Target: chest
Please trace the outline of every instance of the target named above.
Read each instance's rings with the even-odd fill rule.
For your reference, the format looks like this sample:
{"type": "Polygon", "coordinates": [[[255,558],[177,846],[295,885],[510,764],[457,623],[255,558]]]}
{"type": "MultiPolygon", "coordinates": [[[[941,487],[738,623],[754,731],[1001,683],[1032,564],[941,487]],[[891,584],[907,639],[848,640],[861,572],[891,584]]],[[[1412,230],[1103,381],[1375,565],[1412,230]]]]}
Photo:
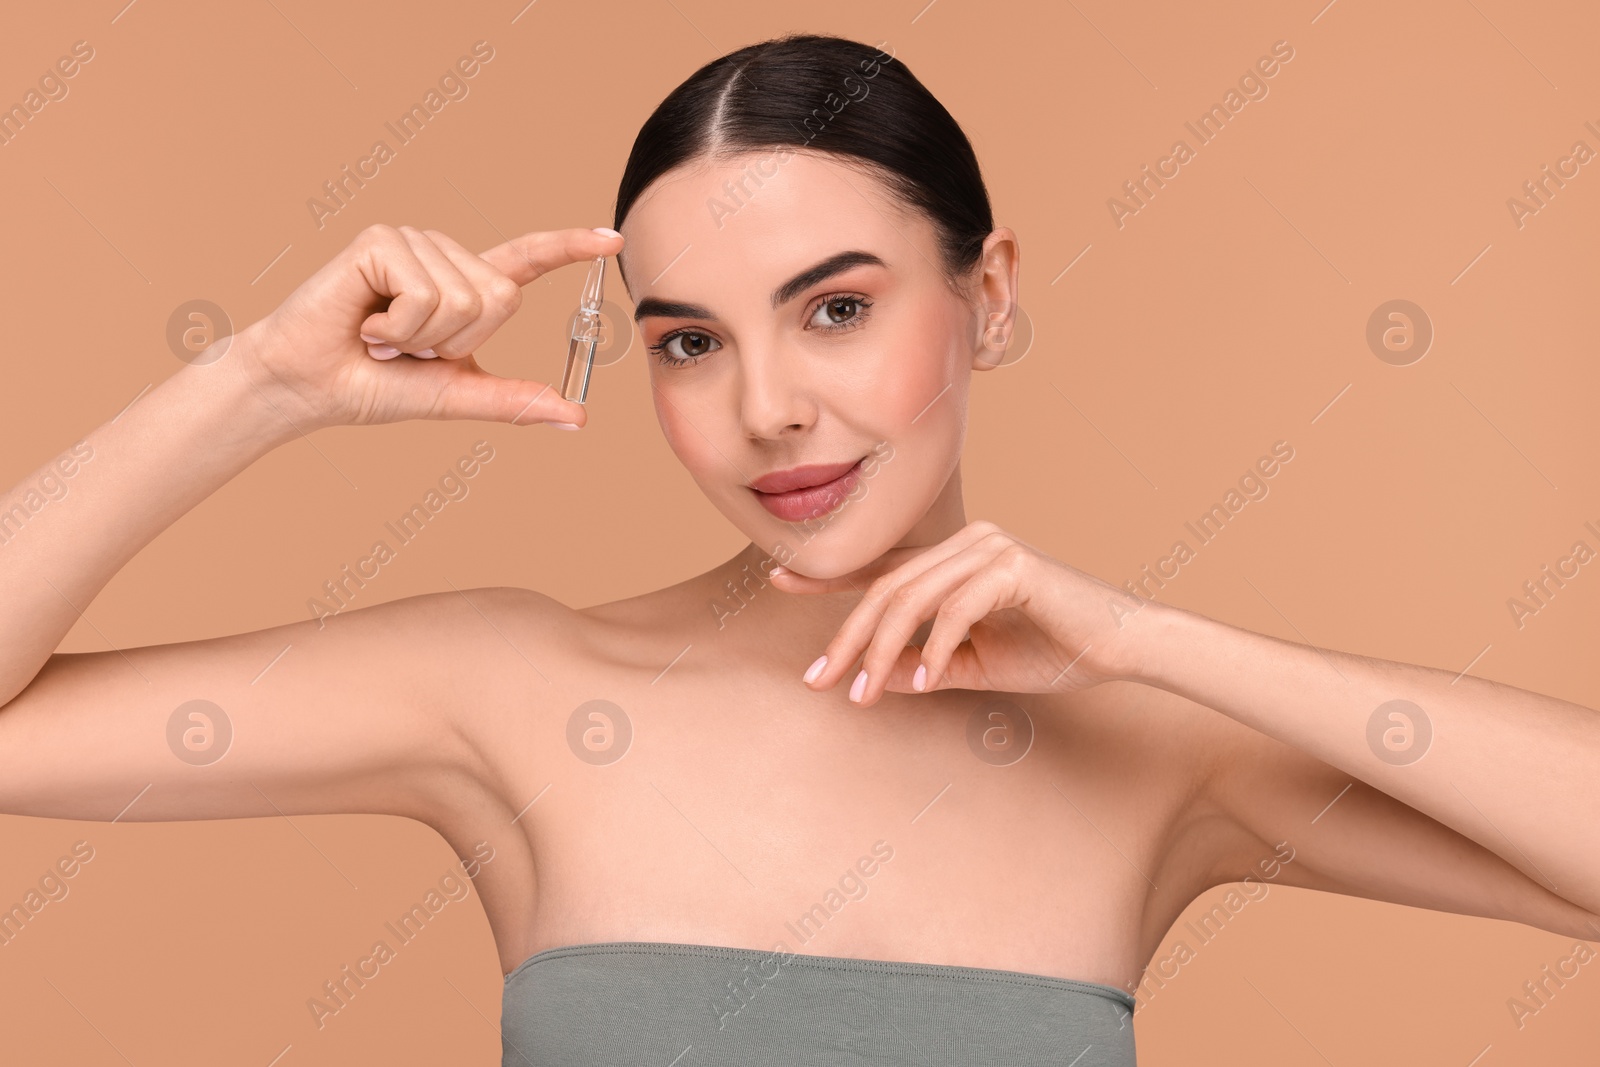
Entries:
{"type": "Polygon", "coordinates": [[[1136,948],[1163,822],[1160,799],[1145,788],[1137,756],[1119,750],[1108,722],[1085,717],[1052,697],[955,691],[924,695],[888,694],[870,709],[852,705],[843,691],[815,694],[787,677],[731,681],[723,671],[685,672],[671,681],[616,682],[604,696],[574,694],[508,753],[538,749],[546,757],[501,768],[511,796],[539,797],[518,820],[530,848],[532,897],[503,903],[526,951],[594,941],[653,940],[1002,968],[1121,984],[1136,948]]]}

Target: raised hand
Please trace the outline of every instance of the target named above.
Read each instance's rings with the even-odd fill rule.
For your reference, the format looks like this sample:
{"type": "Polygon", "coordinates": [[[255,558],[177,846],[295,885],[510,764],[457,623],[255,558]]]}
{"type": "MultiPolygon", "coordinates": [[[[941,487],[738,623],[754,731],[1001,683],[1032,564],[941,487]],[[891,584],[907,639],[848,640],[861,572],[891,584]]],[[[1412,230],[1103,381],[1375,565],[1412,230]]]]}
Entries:
{"type": "Polygon", "coordinates": [[[581,425],[587,420],[582,405],[563,399],[558,389],[542,382],[497,376],[480,368],[472,355],[520,306],[522,286],[563,265],[619,252],[623,239],[582,228],[529,233],[476,255],[439,231],[374,224],[287,297],[278,308],[234,337],[239,366],[270,404],[302,430],[328,425],[385,423],[413,419],[478,419],[522,424],[543,421],[581,425]]]}

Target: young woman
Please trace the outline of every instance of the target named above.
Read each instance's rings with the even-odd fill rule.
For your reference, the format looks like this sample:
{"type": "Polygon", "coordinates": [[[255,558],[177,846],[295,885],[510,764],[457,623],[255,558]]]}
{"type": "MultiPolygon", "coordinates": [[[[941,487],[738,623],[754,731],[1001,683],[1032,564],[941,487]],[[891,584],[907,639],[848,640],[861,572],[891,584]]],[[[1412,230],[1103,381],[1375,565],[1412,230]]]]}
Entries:
{"type": "Polygon", "coordinates": [[[1014,232],[994,225],[976,158],[958,125],[896,56],[840,37],[796,36],[744,48],[704,66],[669,96],[637,135],[609,230],[534,233],[476,255],[440,232],[373,226],[276,309],[91,433],[70,505],[26,511],[29,477],[4,502],[15,523],[0,559],[0,812],[90,820],[158,820],[378,811],[424,821],[465,857],[486,840],[496,856],[475,875],[506,974],[502,1022],[505,1063],[1133,1064],[1132,992],[1174,918],[1205,888],[1252,878],[1530,924],[1584,939],[1600,931],[1600,852],[1592,848],[1600,722],[1591,709],[1476,678],[1296,644],[1238,629],[1103,583],[963,510],[960,463],[971,374],[994,366],[1014,324],[1021,251],[1014,232]],[[709,572],[649,594],[580,611],[519,588],[451,590],[235,636],[102,653],[54,652],[79,611],[141,546],[260,456],[318,427],[431,418],[584,425],[584,409],[542,384],[487,375],[471,355],[518,307],[519,287],[563,264],[616,255],[646,343],[658,418],[672,450],[749,546],[709,572]],[[225,721],[233,739],[222,760],[183,759],[225,721]]]}

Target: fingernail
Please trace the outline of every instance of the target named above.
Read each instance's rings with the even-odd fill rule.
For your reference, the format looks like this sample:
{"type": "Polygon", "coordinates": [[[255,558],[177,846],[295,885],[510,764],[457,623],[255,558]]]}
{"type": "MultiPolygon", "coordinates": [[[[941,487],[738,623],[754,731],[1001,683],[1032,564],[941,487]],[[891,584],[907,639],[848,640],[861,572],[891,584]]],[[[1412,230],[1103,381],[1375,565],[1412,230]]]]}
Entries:
{"type": "Polygon", "coordinates": [[[418,358],[425,358],[429,359],[433,358],[437,358],[437,354],[432,348],[428,349],[412,354],[418,358]]]}
{"type": "Polygon", "coordinates": [[[769,578],[788,573],[784,567],[780,566],[774,566],[768,573],[769,578]]]}
{"type": "Polygon", "coordinates": [[[610,237],[621,237],[618,231],[605,227],[595,227],[592,231],[603,236],[610,237]]]}
{"type": "Polygon", "coordinates": [[[825,667],[827,662],[827,656],[823,655],[813,662],[813,664],[808,668],[803,677],[803,681],[807,683],[813,682],[821,673],[825,667]]]}
{"type": "Polygon", "coordinates": [[[578,424],[563,422],[549,422],[548,425],[558,429],[573,431],[578,430],[581,428],[578,424]]]}
{"type": "Polygon", "coordinates": [[[927,674],[925,666],[920,664],[913,675],[913,685],[914,689],[920,692],[925,688],[927,674]]]}
{"type": "Polygon", "coordinates": [[[857,676],[852,685],[849,694],[850,701],[856,702],[860,701],[865,689],[867,680],[867,672],[863,669],[857,676]]]}
{"type": "Polygon", "coordinates": [[[360,336],[362,340],[370,344],[380,344],[385,343],[382,338],[361,333],[360,336]]]}
{"type": "Polygon", "coordinates": [[[399,349],[395,346],[384,343],[368,344],[369,355],[376,359],[385,360],[396,357],[399,353],[399,349]]]}

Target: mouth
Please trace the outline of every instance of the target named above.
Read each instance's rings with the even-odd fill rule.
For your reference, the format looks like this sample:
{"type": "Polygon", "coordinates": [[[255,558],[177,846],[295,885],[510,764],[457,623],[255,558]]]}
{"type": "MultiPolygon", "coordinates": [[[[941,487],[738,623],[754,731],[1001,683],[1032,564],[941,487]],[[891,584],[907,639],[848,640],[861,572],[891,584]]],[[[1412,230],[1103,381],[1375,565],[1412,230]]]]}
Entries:
{"type": "Polygon", "coordinates": [[[847,463],[802,466],[768,474],[753,480],[749,486],[762,506],[775,516],[788,522],[798,522],[830,512],[842,503],[860,476],[863,458],[847,463]]]}

